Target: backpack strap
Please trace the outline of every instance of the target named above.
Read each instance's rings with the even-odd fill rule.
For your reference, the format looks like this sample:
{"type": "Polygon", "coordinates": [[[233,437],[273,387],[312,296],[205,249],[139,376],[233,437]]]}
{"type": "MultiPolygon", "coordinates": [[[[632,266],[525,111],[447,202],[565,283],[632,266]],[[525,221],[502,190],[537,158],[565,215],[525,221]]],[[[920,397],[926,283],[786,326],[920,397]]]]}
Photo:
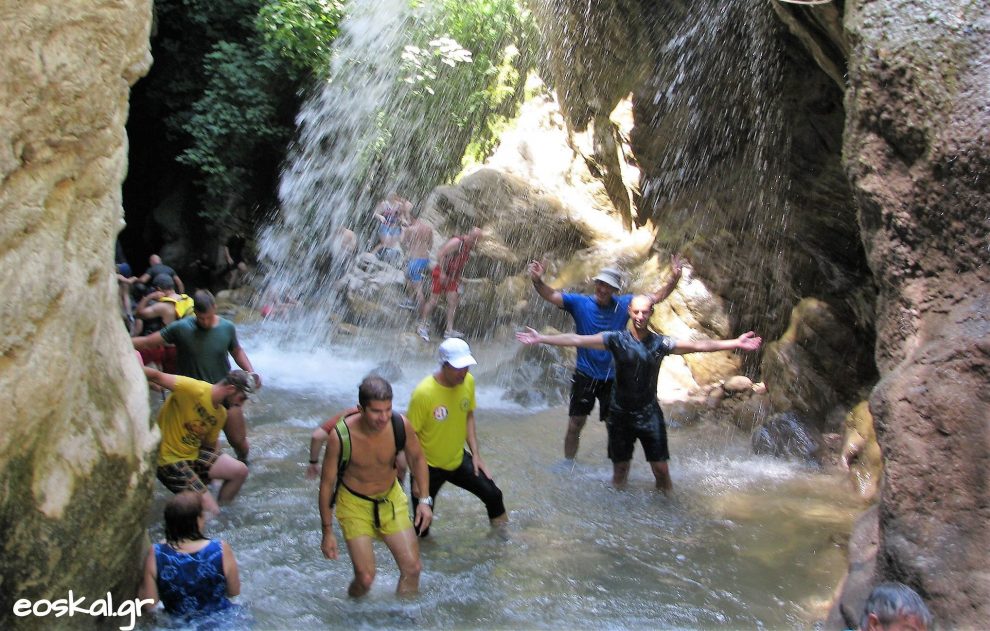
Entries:
{"type": "Polygon", "coordinates": [[[397,455],[404,449],[406,440],[405,426],[401,415],[393,410],[391,419],[394,436],[397,455]]]}
{"type": "MultiPolygon", "coordinates": [[[[345,416],[338,421],[334,428],[341,446],[339,454],[336,485],[330,501],[330,507],[334,506],[339,488],[342,484],[342,478],[351,457],[351,442],[345,416]]],[[[404,449],[406,438],[404,423],[401,415],[393,411],[391,421],[396,449],[396,456],[404,449]]],[[[355,495],[364,499],[370,499],[351,491],[355,495]]]]}
{"type": "Polygon", "coordinates": [[[330,500],[330,507],[334,506],[339,488],[342,483],[342,476],[350,460],[351,454],[351,442],[348,428],[346,422],[346,416],[342,416],[335,425],[334,429],[340,443],[340,449],[338,461],[336,484],[330,500]]]}

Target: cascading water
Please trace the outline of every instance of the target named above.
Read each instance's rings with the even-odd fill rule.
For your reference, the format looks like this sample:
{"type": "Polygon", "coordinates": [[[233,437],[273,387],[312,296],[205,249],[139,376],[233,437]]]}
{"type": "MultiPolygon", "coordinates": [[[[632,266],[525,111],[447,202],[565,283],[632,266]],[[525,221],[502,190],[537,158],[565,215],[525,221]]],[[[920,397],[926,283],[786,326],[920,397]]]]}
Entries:
{"type": "MultiPolygon", "coordinates": [[[[307,625],[359,628],[433,627],[453,628],[804,627],[816,618],[845,564],[841,543],[853,519],[838,478],[822,476],[799,465],[754,457],[732,429],[703,427],[672,432],[674,497],[658,497],[645,464],[635,461],[628,491],[610,489],[603,425],[589,422],[576,466],[558,463],[565,410],[533,411],[502,401],[494,368],[514,355],[514,345],[474,343],[479,389],[478,431],[484,455],[505,493],[511,522],[505,532],[489,532],[477,500],[448,486],[440,495],[434,532],[422,546],[424,569],[421,597],[407,602],[392,598],[396,569],[384,547],[376,547],[379,575],[371,596],[360,601],[345,598],[351,570],[346,558],[331,563],[320,556],[314,482],[303,479],[309,434],[317,424],[353,402],[359,378],[396,350],[376,329],[374,344],[313,351],[326,339],[338,294],[331,290],[334,239],[342,226],[360,233],[359,250],[366,250],[372,207],[390,190],[418,198],[439,182],[429,181],[430,159],[409,148],[420,111],[411,107],[417,86],[403,81],[403,53],[410,53],[409,24],[417,18],[405,0],[352,2],[337,42],[331,77],[299,114],[299,141],[281,184],[281,215],[261,238],[261,255],[269,265],[264,292],[271,298],[300,296],[304,302],[284,332],[269,326],[245,331],[244,342],[267,385],[252,416],[253,470],[241,496],[209,529],[230,542],[240,559],[244,602],[261,628],[296,628],[307,625]],[[287,343],[301,337],[313,343],[302,349],[287,343]]],[[[660,175],[644,183],[644,198],[654,209],[688,197],[729,157],[751,164],[752,178],[740,182],[750,206],[747,225],[721,226],[711,206],[665,208],[672,222],[678,212],[706,215],[693,230],[749,229],[776,240],[786,219],[774,141],[778,113],[769,105],[774,61],[763,58],[757,38],[745,46],[752,56],[718,60],[717,48],[728,32],[735,41],[766,26],[748,1],[708,6],[682,22],[666,51],[669,67],[657,69],[657,96],[678,123],[670,135],[660,175]],[[728,71],[739,72],[746,87],[701,107],[712,74],[728,71]]],[[[396,409],[404,410],[415,382],[435,368],[432,345],[410,356],[394,379],[396,409]]],[[[543,252],[545,233],[517,225],[504,241],[527,255],[543,252]]],[[[521,270],[486,270],[505,277],[521,270]]],[[[152,521],[161,514],[161,492],[152,521]]]]}

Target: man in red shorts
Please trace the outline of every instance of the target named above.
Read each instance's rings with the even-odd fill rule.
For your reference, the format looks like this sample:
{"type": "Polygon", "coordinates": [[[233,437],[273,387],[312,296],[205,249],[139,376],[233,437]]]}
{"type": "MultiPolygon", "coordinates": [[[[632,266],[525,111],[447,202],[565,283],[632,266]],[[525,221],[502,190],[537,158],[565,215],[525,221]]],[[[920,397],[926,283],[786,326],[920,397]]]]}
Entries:
{"type": "Polygon", "coordinates": [[[459,289],[463,270],[469,258],[471,250],[484,234],[480,228],[474,227],[467,234],[451,237],[438,252],[438,262],[432,272],[432,291],[429,299],[423,306],[420,316],[420,322],[416,331],[425,341],[429,341],[429,318],[441,295],[446,295],[446,327],[444,338],[463,337],[462,333],[454,329],[454,318],[459,300],[459,289]]]}

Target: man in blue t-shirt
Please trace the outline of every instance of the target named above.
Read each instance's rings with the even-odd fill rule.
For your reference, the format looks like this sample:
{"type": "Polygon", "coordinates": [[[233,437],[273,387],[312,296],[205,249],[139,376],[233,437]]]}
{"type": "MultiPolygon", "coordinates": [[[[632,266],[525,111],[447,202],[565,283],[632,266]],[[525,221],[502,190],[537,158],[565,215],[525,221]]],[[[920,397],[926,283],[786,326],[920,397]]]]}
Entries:
{"type": "Polygon", "coordinates": [[[668,466],[669,455],[665,423],[657,398],[658,373],[663,358],[670,354],[732,350],[755,351],[762,341],[752,330],[732,340],[711,340],[681,341],[652,332],[649,328],[654,303],[651,296],[640,295],[630,299],[628,313],[633,325],[631,330],[610,331],[591,335],[567,334],[543,335],[532,329],[516,334],[517,339],[524,344],[543,344],[602,350],[614,357],[615,379],[609,416],[606,420],[609,459],[613,462],[613,484],[621,487],[627,480],[635,442],[639,440],[656,479],[656,486],[667,494],[672,488],[668,466]]]}
{"type": "MultiPolygon", "coordinates": [[[[576,332],[580,335],[592,335],[605,331],[625,329],[629,319],[628,310],[632,294],[617,295],[621,288],[621,274],[617,269],[605,268],[594,278],[595,290],[593,295],[564,293],[543,283],[544,264],[534,260],[527,267],[534,287],[541,298],[566,311],[574,318],[576,332]]],[[[570,397],[568,426],[564,443],[565,459],[573,460],[578,450],[580,434],[597,399],[599,403],[600,420],[604,421],[608,418],[610,395],[615,374],[612,365],[612,358],[609,351],[579,348],[570,397]]],[[[672,276],[665,285],[649,296],[656,303],[666,299],[678,284],[682,270],[682,263],[678,254],[671,258],[672,276]]]]}

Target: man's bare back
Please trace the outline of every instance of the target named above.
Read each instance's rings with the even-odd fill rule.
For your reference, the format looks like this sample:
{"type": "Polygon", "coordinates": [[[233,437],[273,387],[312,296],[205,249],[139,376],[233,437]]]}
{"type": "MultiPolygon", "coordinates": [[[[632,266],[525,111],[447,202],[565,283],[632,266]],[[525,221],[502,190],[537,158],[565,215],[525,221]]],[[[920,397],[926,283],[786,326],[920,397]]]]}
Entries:
{"type": "Polygon", "coordinates": [[[401,236],[401,245],[407,259],[414,259],[429,258],[429,253],[433,243],[433,230],[428,225],[417,219],[415,219],[412,224],[404,229],[401,236]]]}

